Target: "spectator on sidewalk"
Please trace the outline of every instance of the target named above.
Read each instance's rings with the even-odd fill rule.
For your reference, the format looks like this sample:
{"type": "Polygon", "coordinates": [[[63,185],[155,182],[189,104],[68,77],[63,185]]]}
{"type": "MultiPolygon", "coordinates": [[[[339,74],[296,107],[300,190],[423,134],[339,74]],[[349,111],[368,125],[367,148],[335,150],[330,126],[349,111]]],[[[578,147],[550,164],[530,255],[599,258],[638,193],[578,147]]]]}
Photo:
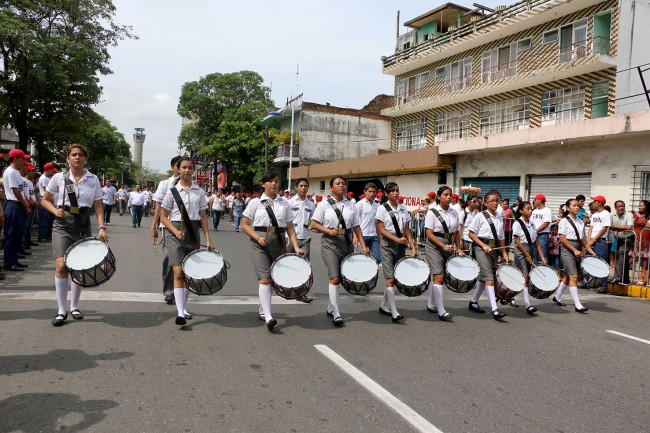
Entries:
{"type": "Polygon", "coordinates": [[[613,284],[619,283],[626,284],[630,284],[628,257],[634,245],[634,233],[632,232],[634,225],[634,219],[632,213],[626,211],[626,204],[621,200],[615,201],[615,211],[612,215],[612,223],[611,230],[615,236],[615,268],[614,279],[610,282],[613,284]]]}

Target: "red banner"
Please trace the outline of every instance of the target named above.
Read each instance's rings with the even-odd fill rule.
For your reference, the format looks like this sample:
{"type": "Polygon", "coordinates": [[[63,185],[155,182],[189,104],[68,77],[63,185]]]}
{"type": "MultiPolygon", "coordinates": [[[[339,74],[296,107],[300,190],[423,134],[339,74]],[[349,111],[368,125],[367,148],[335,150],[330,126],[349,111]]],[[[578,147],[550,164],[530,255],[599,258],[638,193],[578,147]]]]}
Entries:
{"type": "Polygon", "coordinates": [[[196,182],[199,184],[210,184],[211,182],[211,170],[197,170],[196,173],[196,182]]]}

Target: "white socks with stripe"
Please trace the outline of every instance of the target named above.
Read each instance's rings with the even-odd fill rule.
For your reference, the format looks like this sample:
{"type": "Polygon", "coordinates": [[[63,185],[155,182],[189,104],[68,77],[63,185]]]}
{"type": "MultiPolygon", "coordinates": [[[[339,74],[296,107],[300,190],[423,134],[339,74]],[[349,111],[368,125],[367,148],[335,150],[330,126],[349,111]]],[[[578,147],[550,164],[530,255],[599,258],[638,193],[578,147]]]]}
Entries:
{"type": "Polygon", "coordinates": [[[578,290],[576,286],[572,286],[570,287],[569,288],[570,294],[573,300],[575,308],[580,309],[584,308],[579,299],[578,294],[578,290]]]}
{"type": "Polygon", "coordinates": [[[329,284],[328,286],[329,298],[329,302],[328,306],[327,311],[332,313],[334,318],[340,317],[340,315],[338,303],[339,285],[329,284]]]}
{"type": "Polygon", "coordinates": [[[272,288],[270,284],[259,284],[259,297],[261,306],[264,316],[266,322],[272,321],[271,308],[272,288]]]}
{"type": "Polygon", "coordinates": [[[61,278],[55,277],[55,287],[56,295],[58,306],[58,314],[67,314],[67,288],[68,278],[61,278]]]}
{"type": "Polygon", "coordinates": [[[434,292],[435,304],[437,309],[437,313],[439,316],[443,316],[446,312],[443,301],[443,291],[444,287],[443,285],[439,285],[435,284],[437,285],[433,285],[434,292]]]}

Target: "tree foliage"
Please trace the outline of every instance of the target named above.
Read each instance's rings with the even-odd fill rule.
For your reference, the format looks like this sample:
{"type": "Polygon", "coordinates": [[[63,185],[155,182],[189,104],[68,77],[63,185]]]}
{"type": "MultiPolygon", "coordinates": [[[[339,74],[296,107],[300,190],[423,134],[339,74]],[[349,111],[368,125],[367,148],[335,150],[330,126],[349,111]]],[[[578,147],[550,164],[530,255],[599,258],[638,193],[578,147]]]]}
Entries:
{"type": "Polygon", "coordinates": [[[19,133],[20,147],[25,150],[32,139],[36,141],[39,152],[45,152],[43,145],[45,141],[55,142],[72,133],[78,133],[83,126],[78,124],[78,119],[88,113],[90,106],[99,102],[101,91],[98,75],[110,74],[108,48],[124,38],[133,38],[130,27],[114,23],[115,8],[111,0],[13,0],[2,2],[0,9],[0,108],[0,123],[12,125],[19,133]]]}
{"type": "MultiPolygon", "coordinates": [[[[229,181],[235,181],[249,189],[256,185],[264,167],[265,136],[259,122],[273,104],[268,97],[270,89],[263,85],[263,78],[258,74],[249,70],[232,73],[213,73],[192,82],[185,83],[182,89],[177,112],[188,121],[182,128],[179,138],[181,145],[187,149],[206,156],[209,160],[218,161],[227,167],[229,174],[229,181]]],[[[272,155],[271,148],[268,156],[272,155]]]]}

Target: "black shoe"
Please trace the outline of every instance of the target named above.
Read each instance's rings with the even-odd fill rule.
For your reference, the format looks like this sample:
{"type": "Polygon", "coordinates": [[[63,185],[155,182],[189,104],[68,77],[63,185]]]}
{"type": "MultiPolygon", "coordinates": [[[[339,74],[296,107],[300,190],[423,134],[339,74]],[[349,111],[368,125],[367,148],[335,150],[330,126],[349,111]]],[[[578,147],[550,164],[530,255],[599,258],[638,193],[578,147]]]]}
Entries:
{"type": "Polygon", "coordinates": [[[17,257],[18,259],[22,259],[26,258],[26,256],[19,253],[18,252],[17,257]]]}
{"type": "Polygon", "coordinates": [[[402,314],[398,314],[396,317],[392,317],[392,321],[395,323],[397,323],[404,319],[404,316],[402,314]]]}
{"type": "Polygon", "coordinates": [[[184,318],[188,320],[192,320],[193,318],[193,316],[189,313],[185,313],[184,316],[184,318]]]}
{"type": "Polygon", "coordinates": [[[6,274],[0,274],[0,280],[4,280],[6,276],[6,274]]]}
{"type": "Polygon", "coordinates": [[[599,294],[606,294],[608,293],[608,289],[606,288],[599,288],[596,292],[599,294]]]}
{"type": "Polygon", "coordinates": [[[53,320],[52,321],[53,326],[62,326],[68,315],[67,312],[64,314],[57,314],[53,320]]]}
{"type": "Polygon", "coordinates": [[[442,315],[438,315],[439,320],[449,322],[451,322],[453,317],[450,313],[446,312],[442,315]]]}
{"type": "Polygon", "coordinates": [[[617,279],[619,278],[615,278],[611,280],[610,279],[609,284],[619,284],[621,280],[617,279]]]}
{"type": "Polygon", "coordinates": [[[173,293],[169,293],[165,295],[165,302],[169,305],[175,305],[175,298],[173,293]]]}
{"type": "Polygon", "coordinates": [[[299,301],[305,303],[310,303],[314,300],[306,295],[304,295],[296,299],[299,301]]]}
{"type": "Polygon", "coordinates": [[[515,298],[511,298],[508,302],[512,307],[519,308],[519,306],[514,299],[515,298]]]}
{"type": "Polygon", "coordinates": [[[565,306],[567,305],[563,302],[558,300],[557,299],[554,294],[552,297],[553,302],[559,305],[560,306],[565,306]]]}
{"type": "Polygon", "coordinates": [[[384,315],[391,316],[392,318],[392,315],[390,311],[387,311],[382,308],[381,307],[380,305],[379,309],[379,313],[383,314],[384,315]]]}
{"type": "Polygon", "coordinates": [[[435,307],[431,307],[427,306],[427,311],[431,313],[437,314],[437,308],[435,307]]]}
{"type": "Polygon", "coordinates": [[[136,228],[136,225],[133,225],[133,228],[136,228]]]}
{"type": "Polygon", "coordinates": [[[504,316],[505,318],[506,314],[502,312],[501,313],[498,309],[493,311],[492,310],[492,315],[495,320],[500,321],[504,316]]]}
{"type": "Polygon", "coordinates": [[[526,308],[527,315],[528,314],[533,315],[536,311],[537,313],[537,308],[531,305],[526,308]]]}
{"type": "Polygon", "coordinates": [[[31,246],[27,244],[23,244],[23,250],[26,250],[31,249],[31,246]]]}
{"type": "Polygon", "coordinates": [[[78,320],[82,320],[84,317],[80,311],[79,309],[74,309],[72,310],[71,311],[71,315],[73,319],[78,320]]]}
{"type": "Polygon", "coordinates": [[[12,266],[5,266],[4,269],[10,271],[18,272],[19,271],[24,271],[24,269],[15,265],[10,265],[12,266]]]}
{"type": "Polygon", "coordinates": [[[582,313],[586,313],[584,312],[588,311],[588,308],[583,306],[583,307],[579,309],[580,308],[574,307],[576,312],[582,313]]]}
{"type": "Polygon", "coordinates": [[[31,255],[31,253],[24,250],[20,251],[18,251],[19,256],[20,255],[27,256],[31,255]]]}
{"type": "Polygon", "coordinates": [[[26,268],[30,265],[23,264],[18,262],[17,264],[16,262],[16,266],[20,268],[26,268]]]}
{"type": "Polygon", "coordinates": [[[270,321],[266,322],[266,325],[269,331],[273,331],[274,328],[277,324],[277,320],[275,319],[271,319],[270,321]]]}
{"type": "Polygon", "coordinates": [[[38,244],[31,241],[25,245],[32,246],[39,246],[38,244]]]}
{"type": "Polygon", "coordinates": [[[187,323],[185,318],[181,316],[177,316],[175,320],[175,324],[177,325],[181,325],[181,326],[186,324],[187,323]]]}
{"type": "Polygon", "coordinates": [[[333,312],[327,311],[326,312],[327,316],[334,318],[332,317],[334,317],[333,312]]]}
{"type": "Polygon", "coordinates": [[[481,309],[478,303],[474,303],[470,301],[469,304],[469,310],[474,312],[481,313],[481,314],[485,313],[485,310],[481,309]]]}
{"type": "Polygon", "coordinates": [[[342,326],[344,323],[343,319],[339,316],[338,316],[333,319],[333,324],[336,326],[342,326]]]}
{"type": "Polygon", "coordinates": [[[265,317],[264,313],[260,313],[259,312],[258,317],[260,321],[264,321],[265,323],[265,317]]]}

